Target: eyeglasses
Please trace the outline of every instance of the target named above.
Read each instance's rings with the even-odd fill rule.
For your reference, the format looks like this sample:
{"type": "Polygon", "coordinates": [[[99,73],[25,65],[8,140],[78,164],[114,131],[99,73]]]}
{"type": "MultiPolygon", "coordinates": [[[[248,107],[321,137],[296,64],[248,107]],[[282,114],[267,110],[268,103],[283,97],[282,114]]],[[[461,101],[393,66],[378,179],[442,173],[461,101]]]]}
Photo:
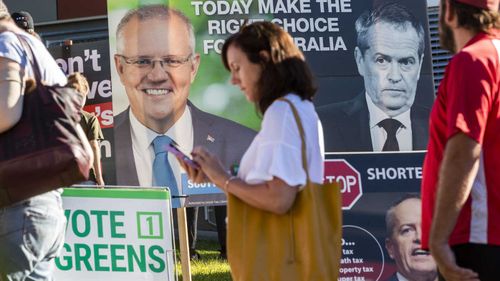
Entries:
{"type": "Polygon", "coordinates": [[[159,62],[163,69],[163,70],[167,71],[173,68],[177,68],[191,60],[193,55],[191,54],[184,57],[176,56],[167,56],[156,59],[149,57],[145,56],[129,57],[123,55],[117,54],[116,56],[121,58],[125,63],[134,67],[142,71],[149,71],[153,69],[155,62],[159,62]]]}

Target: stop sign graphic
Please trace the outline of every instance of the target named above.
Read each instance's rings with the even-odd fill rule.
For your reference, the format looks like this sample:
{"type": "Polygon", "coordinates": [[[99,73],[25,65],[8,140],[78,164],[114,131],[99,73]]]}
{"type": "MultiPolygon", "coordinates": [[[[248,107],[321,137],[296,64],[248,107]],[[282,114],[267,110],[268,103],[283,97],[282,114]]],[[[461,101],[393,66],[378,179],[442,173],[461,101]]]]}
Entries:
{"type": "Polygon", "coordinates": [[[325,160],[325,183],[332,182],[338,182],[341,190],[342,198],[342,209],[347,210],[351,209],[357,201],[361,198],[362,194],[361,176],[357,170],[349,164],[346,160],[342,159],[334,159],[330,160],[325,160]]]}

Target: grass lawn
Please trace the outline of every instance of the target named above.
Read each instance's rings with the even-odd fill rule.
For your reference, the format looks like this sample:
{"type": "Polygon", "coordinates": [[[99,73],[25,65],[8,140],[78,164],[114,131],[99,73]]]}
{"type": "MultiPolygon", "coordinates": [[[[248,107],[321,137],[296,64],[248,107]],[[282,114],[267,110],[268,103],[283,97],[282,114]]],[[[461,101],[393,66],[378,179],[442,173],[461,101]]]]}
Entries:
{"type": "MultiPolygon", "coordinates": [[[[218,250],[219,246],[217,241],[209,240],[197,240],[197,250],[201,256],[201,260],[191,262],[192,281],[231,281],[229,265],[226,260],[222,260],[218,259],[219,252],[218,250]]],[[[182,272],[180,264],[180,257],[178,254],[177,259],[178,261],[176,265],[179,276],[179,281],[182,281],[182,272]]]]}

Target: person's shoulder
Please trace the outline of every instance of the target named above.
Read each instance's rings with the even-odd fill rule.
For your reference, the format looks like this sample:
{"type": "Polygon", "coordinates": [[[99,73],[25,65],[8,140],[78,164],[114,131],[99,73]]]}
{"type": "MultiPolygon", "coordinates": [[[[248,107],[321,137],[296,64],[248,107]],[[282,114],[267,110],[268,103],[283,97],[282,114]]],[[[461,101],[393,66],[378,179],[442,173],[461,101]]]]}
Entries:
{"type": "Polygon", "coordinates": [[[18,42],[18,41],[17,37],[15,33],[11,31],[5,31],[0,33],[0,42],[3,44],[8,44],[14,42],[18,42]]]}
{"type": "Polygon", "coordinates": [[[461,50],[453,56],[451,60],[450,59],[450,64],[460,65],[465,64],[469,64],[473,62],[479,55],[476,46],[472,45],[474,46],[469,46],[461,50]]]}
{"type": "Polygon", "coordinates": [[[486,52],[493,53],[497,54],[497,43],[500,38],[500,34],[497,30],[490,33],[480,32],[467,43],[465,47],[460,50],[457,55],[463,52],[468,54],[472,56],[484,56],[486,52]]]}
{"type": "Polygon", "coordinates": [[[81,110],[82,117],[88,120],[96,117],[95,116],[95,115],[84,110],[81,110]]]}
{"type": "Polygon", "coordinates": [[[89,123],[96,122],[98,122],[98,119],[96,115],[95,114],[95,113],[88,112],[84,110],[81,110],[82,114],[89,123]]]}
{"type": "Polygon", "coordinates": [[[472,39],[472,42],[471,42],[454,55],[449,63],[457,66],[464,67],[470,65],[478,65],[479,61],[482,64],[487,64],[486,60],[491,59],[498,60],[498,46],[494,42],[499,40],[500,38],[492,38],[486,34],[479,34],[476,38],[472,39]]]}
{"type": "Polygon", "coordinates": [[[16,61],[19,63],[19,58],[14,58],[22,56],[22,52],[23,48],[21,43],[17,37],[16,34],[11,31],[0,32],[0,52],[2,56],[7,57],[16,61]],[[15,57],[13,57],[13,54],[15,54],[15,57]]]}
{"type": "Polygon", "coordinates": [[[303,99],[299,96],[295,94],[291,93],[290,93],[274,101],[267,109],[265,114],[282,114],[285,112],[290,112],[292,111],[291,106],[287,103],[290,102],[294,105],[296,109],[303,108],[309,108],[309,107],[313,108],[313,106],[312,102],[306,99],[303,99]]]}
{"type": "Polygon", "coordinates": [[[281,100],[276,100],[267,108],[264,114],[264,118],[267,116],[273,115],[277,115],[282,114],[287,111],[291,111],[290,105],[285,101],[281,100]]]}
{"type": "Polygon", "coordinates": [[[448,65],[449,75],[458,76],[464,75],[464,69],[468,73],[467,78],[479,78],[488,76],[495,73],[500,63],[497,51],[489,41],[488,44],[472,44],[464,48],[453,56],[448,65]]]}
{"type": "MultiPolygon", "coordinates": [[[[22,44],[20,40],[20,37],[28,41],[32,46],[31,42],[33,38],[33,40],[36,38],[31,35],[16,27],[10,26],[10,23],[6,23],[4,24],[0,24],[0,30],[2,30],[2,32],[0,32],[0,45],[5,46],[22,46],[22,44]]],[[[43,42],[41,45],[43,46],[43,42]]],[[[39,41],[41,40],[36,40],[39,41]]]]}
{"type": "Polygon", "coordinates": [[[0,44],[3,46],[7,46],[16,47],[22,49],[24,49],[23,44],[21,41],[21,39],[28,43],[31,47],[37,49],[33,51],[36,51],[46,49],[42,42],[38,39],[31,35],[25,32],[16,33],[12,31],[6,31],[0,33],[0,44]]]}
{"type": "MultiPolygon", "coordinates": [[[[277,99],[268,107],[264,113],[263,118],[263,123],[267,123],[272,122],[273,125],[278,125],[278,123],[284,123],[289,122],[283,117],[289,117],[293,116],[292,109],[290,105],[287,101],[281,99],[277,99]]],[[[287,96],[282,97],[287,100],[293,104],[297,110],[300,105],[300,97],[296,96],[287,95],[287,96]]]]}

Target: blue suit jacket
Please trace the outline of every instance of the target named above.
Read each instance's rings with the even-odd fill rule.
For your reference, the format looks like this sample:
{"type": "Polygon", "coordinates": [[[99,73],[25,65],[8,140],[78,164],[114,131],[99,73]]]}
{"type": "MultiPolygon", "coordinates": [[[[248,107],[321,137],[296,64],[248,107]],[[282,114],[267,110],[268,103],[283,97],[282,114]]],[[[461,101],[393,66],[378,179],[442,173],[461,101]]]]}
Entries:
{"type": "MultiPolygon", "coordinates": [[[[326,105],[322,106],[317,109],[318,114],[323,126],[325,139],[325,148],[327,152],[373,151],[369,123],[369,113],[366,101],[365,96],[364,92],[351,100],[326,105]]],[[[414,104],[411,108],[411,113],[410,111],[413,150],[424,150],[427,148],[428,134],[428,126],[430,109],[414,104]]]]}

